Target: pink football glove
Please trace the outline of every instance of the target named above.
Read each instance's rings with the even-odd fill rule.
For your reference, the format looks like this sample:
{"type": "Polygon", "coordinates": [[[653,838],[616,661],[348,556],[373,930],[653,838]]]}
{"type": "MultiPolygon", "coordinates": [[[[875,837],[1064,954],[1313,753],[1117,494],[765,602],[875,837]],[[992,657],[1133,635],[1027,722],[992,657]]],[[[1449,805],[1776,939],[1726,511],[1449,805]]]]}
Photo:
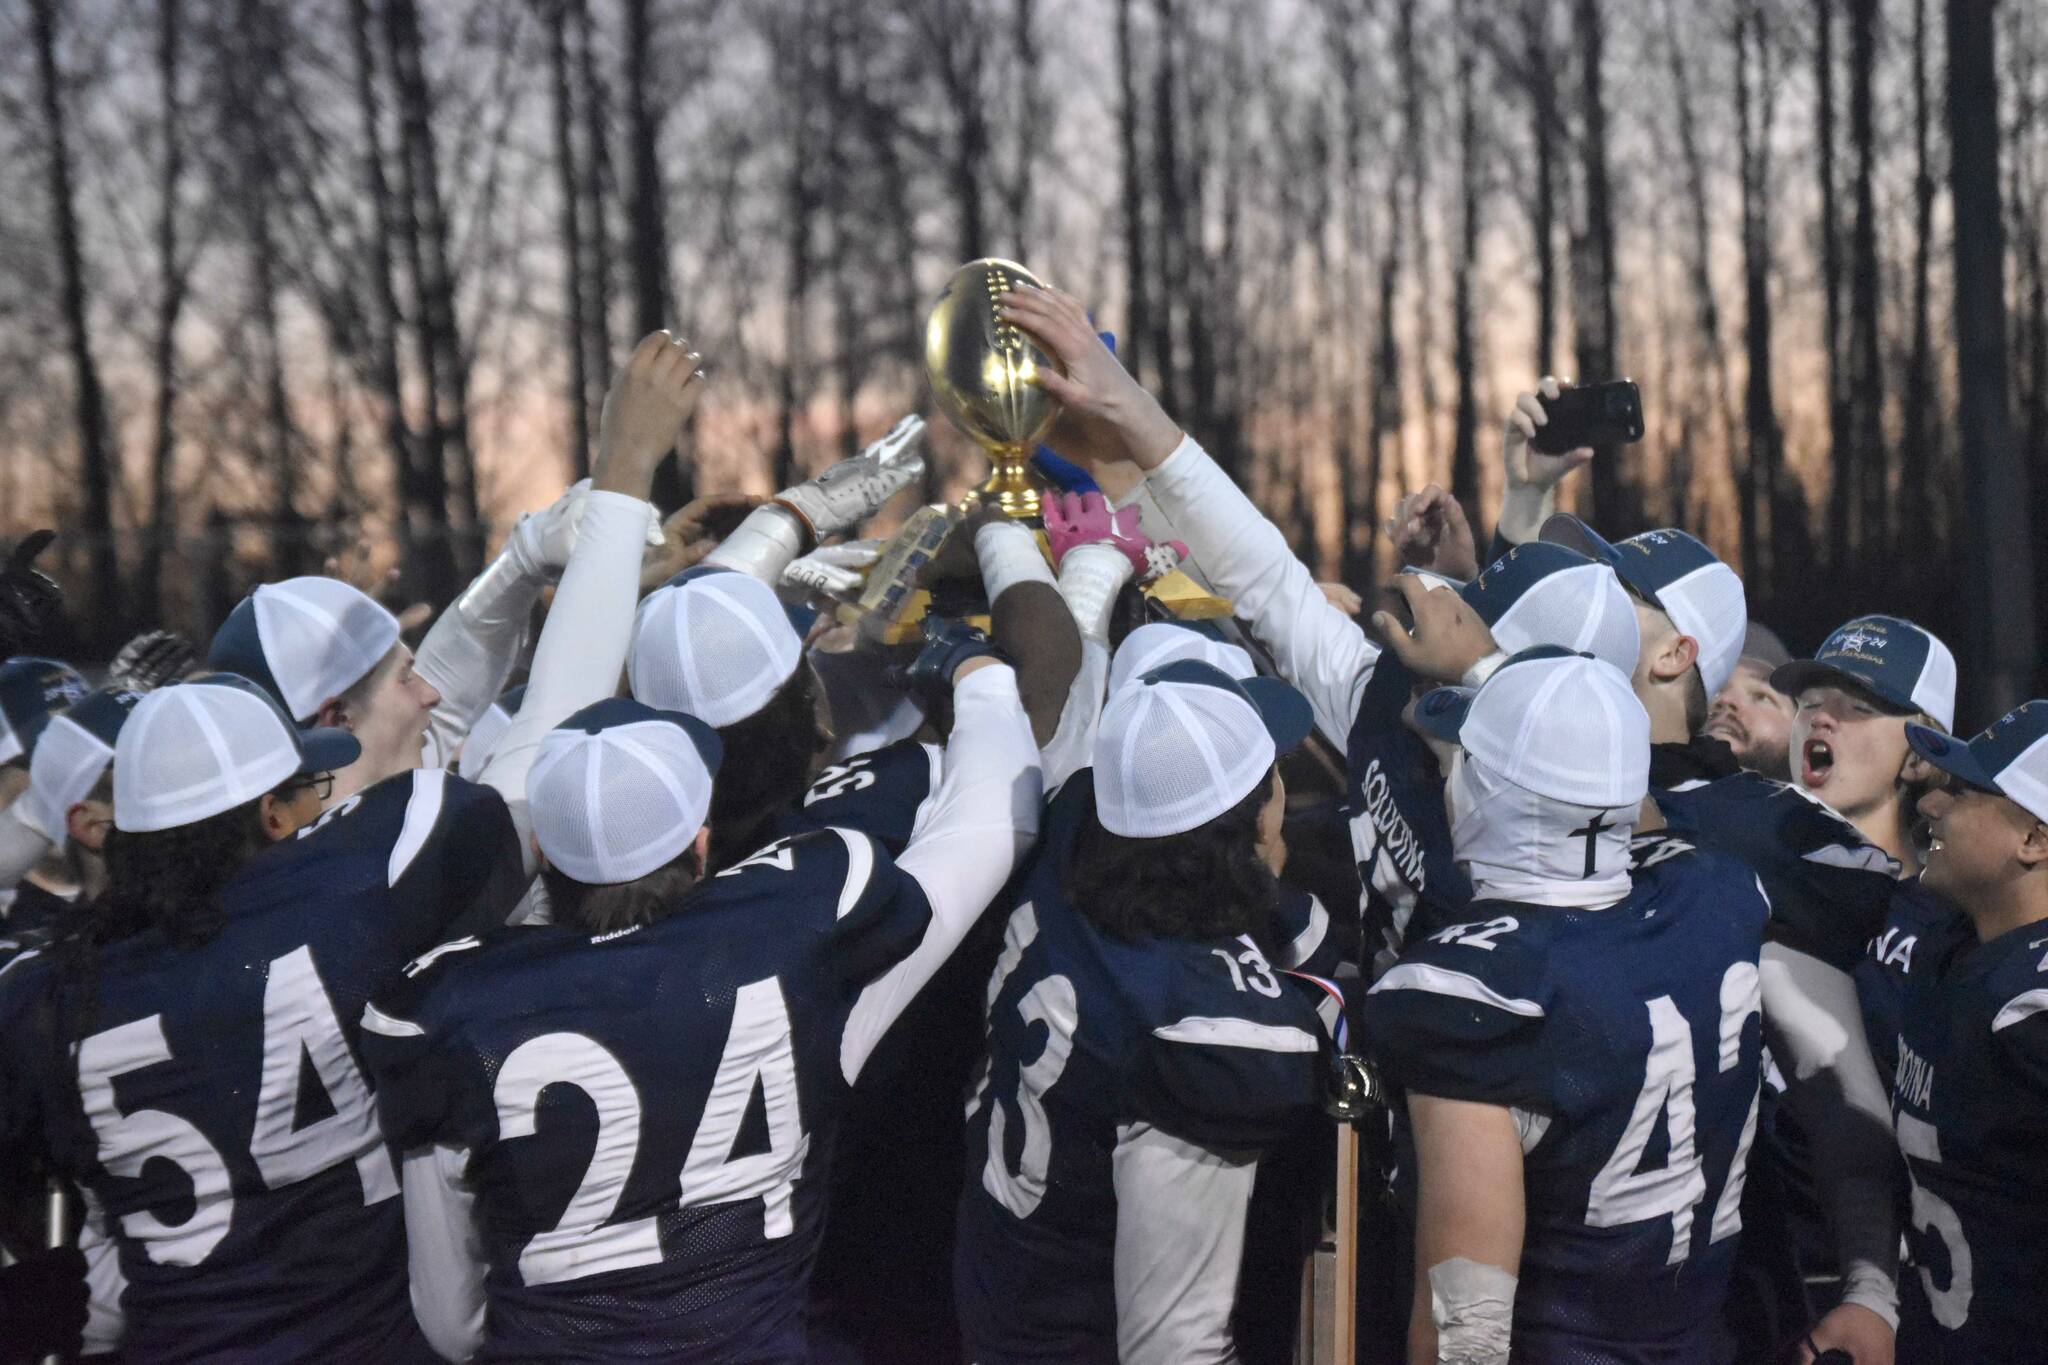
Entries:
{"type": "Polygon", "coordinates": [[[1045,529],[1056,566],[1064,560],[1067,553],[1077,546],[1100,544],[1116,549],[1129,560],[1139,583],[1148,583],[1174,570],[1187,554],[1187,547],[1180,541],[1156,543],[1147,538],[1139,527],[1140,511],[1135,505],[1112,512],[1101,492],[1062,494],[1043,503],[1045,529]]]}

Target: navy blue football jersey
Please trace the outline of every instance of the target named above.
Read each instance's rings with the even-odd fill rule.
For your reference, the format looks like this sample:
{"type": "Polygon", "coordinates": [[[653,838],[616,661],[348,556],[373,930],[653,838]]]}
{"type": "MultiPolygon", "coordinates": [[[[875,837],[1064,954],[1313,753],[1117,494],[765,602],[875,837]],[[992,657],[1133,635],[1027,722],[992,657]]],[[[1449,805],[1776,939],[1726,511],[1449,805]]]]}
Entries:
{"type": "Polygon", "coordinates": [[[932,920],[924,889],[867,836],[834,829],[774,843],[696,887],[670,915],[646,926],[593,936],[566,925],[524,927],[443,945],[419,960],[364,1018],[385,1132],[404,1151],[435,1145],[461,1152],[488,1263],[486,1358],[612,1360],[626,1355],[711,1361],[804,1360],[805,1289],[824,1211],[824,1176],[848,1087],[841,1048],[863,987],[917,948],[932,920]]]}
{"type": "Polygon", "coordinates": [[[1792,785],[1744,771],[1708,782],[1653,793],[1672,833],[1696,845],[1729,854],[1753,868],[1771,901],[1772,919],[1767,936],[1846,971],[1855,967],[1882,926],[1892,901],[1898,870],[1896,861],[1823,803],[1792,785]]]}
{"type": "Polygon", "coordinates": [[[1633,889],[1622,902],[1590,912],[1489,900],[1473,904],[1471,921],[1414,941],[1365,999],[1364,1044],[1390,1078],[1414,1092],[1510,1107],[1522,1134],[1527,1222],[1515,1306],[1515,1360],[1631,1364],[1710,1361],[1736,1246],[1745,1157],[1756,1126],[1761,1042],[1758,960],[1768,909],[1752,871],[1668,835],[1638,839],[1633,889]]]}
{"type": "Polygon", "coordinates": [[[1921,942],[1905,980],[1892,1093],[1895,1129],[1912,1182],[1907,1238],[1912,1266],[1902,1277],[1902,1311],[1940,1352],[1931,1365],[2048,1363],[2048,1241],[2041,1236],[2048,1219],[2048,974],[2048,922],[2035,922],[1979,945],[1973,936],[1921,942]]]}
{"type": "Polygon", "coordinates": [[[1461,917],[1473,899],[1472,887],[1455,859],[1437,760],[1425,741],[1401,719],[1418,680],[1390,650],[1381,654],[1363,691],[1348,739],[1346,808],[1360,883],[1365,954],[1395,949],[1412,934],[1423,934],[1461,917]]]}
{"type": "Polygon", "coordinates": [[[1123,941],[1100,932],[1061,893],[1062,877],[1078,831],[1093,809],[1092,774],[1084,771],[1066,782],[1047,813],[1043,843],[1024,881],[988,991],[987,1070],[969,1103],[968,1155],[955,1261],[956,1298],[969,1357],[981,1364],[1189,1359],[1196,1344],[1225,1346],[1256,1156],[1312,1112],[1321,1073],[1322,1024],[1308,996],[1248,939],[1123,941]]]}
{"type": "Polygon", "coordinates": [[[1975,937],[1968,920],[1960,910],[1924,886],[1917,877],[1896,882],[1881,928],[1866,944],[1866,952],[1852,970],[1868,1042],[1882,1076],[1893,1076],[1898,1063],[1897,1040],[1901,1032],[1909,986],[1919,963],[1945,961],[1958,947],[1975,937]]]}
{"type": "Polygon", "coordinates": [[[893,856],[901,853],[911,838],[924,808],[939,785],[944,753],[940,747],[911,738],[829,765],[797,801],[775,821],[773,832],[779,838],[831,827],[850,829],[872,836],[893,856]]]}
{"type": "Polygon", "coordinates": [[[499,794],[432,769],[391,778],[339,805],[298,837],[265,847],[221,890],[222,928],[201,947],[180,947],[154,928],[100,948],[92,964],[70,972],[64,944],[22,962],[0,982],[0,995],[25,1022],[8,1040],[0,1069],[9,1073],[6,1124],[81,1182],[113,1222],[127,1284],[125,1352],[146,1360],[431,1360],[411,1313],[399,1186],[362,1064],[358,1020],[374,988],[448,933],[507,915],[524,889],[515,828],[499,794]]]}

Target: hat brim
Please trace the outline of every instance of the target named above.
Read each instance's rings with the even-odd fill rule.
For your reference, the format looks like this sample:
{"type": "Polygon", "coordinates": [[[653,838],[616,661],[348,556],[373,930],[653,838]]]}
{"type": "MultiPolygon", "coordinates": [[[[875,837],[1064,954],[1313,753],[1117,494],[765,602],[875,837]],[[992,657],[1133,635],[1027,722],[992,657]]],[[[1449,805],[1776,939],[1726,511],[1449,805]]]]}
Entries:
{"type": "Polygon", "coordinates": [[[1850,688],[1897,715],[1915,714],[1920,709],[1912,703],[1890,696],[1879,690],[1870,679],[1834,664],[1811,659],[1797,660],[1774,669],[1768,679],[1773,689],[1795,699],[1805,689],[1817,686],[1841,686],[1850,688]]]}
{"type": "Polygon", "coordinates": [[[1268,677],[1254,677],[1240,680],[1239,685],[1252,702],[1274,743],[1277,754],[1285,754],[1302,745],[1314,726],[1313,710],[1303,694],[1280,679],[1268,677]]]}
{"type": "Polygon", "coordinates": [[[359,759],[362,751],[360,742],[349,731],[335,727],[314,727],[299,731],[302,758],[295,775],[308,775],[334,772],[347,767],[359,759]]]}
{"type": "Polygon", "coordinates": [[[1413,725],[1427,737],[1454,745],[1459,743],[1462,726],[1477,689],[1447,686],[1433,689],[1419,697],[1413,708],[1413,725]]]}
{"type": "Polygon", "coordinates": [[[1967,742],[1927,726],[1909,723],[1905,728],[1907,742],[1913,751],[1935,767],[1974,787],[1993,792],[2002,792],[1992,775],[1984,769],[1967,742]]]}

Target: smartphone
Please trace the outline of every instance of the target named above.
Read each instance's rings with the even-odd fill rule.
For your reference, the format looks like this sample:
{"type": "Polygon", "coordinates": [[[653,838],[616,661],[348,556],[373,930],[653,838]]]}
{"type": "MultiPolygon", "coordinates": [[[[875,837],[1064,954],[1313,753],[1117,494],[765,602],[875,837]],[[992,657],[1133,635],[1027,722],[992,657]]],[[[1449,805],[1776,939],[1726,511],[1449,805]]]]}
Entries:
{"type": "Polygon", "coordinates": [[[1639,441],[1645,433],[1640,391],[1635,382],[1627,378],[1564,389],[1556,399],[1542,399],[1548,421],[1537,429],[1531,446],[1539,452],[1556,455],[1584,446],[1598,447],[1639,441]]]}

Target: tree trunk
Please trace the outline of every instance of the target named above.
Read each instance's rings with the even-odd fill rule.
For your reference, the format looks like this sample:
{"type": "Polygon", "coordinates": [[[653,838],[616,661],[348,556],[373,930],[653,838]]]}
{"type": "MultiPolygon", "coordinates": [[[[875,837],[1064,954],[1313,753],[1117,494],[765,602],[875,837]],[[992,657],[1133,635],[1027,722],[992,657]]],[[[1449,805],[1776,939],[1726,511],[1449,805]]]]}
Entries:
{"type": "Polygon", "coordinates": [[[2001,714],[2031,694],[2036,642],[2028,472],[2013,438],[2010,416],[2005,326],[2004,235],[1999,177],[1999,117],[1993,5],[1986,0],[1949,0],[1947,8],[1950,185],[1954,208],[1955,295],[1959,402],[1967,524],[1962,530],[1967,641],[1960,671],[1969,704],[1961,711],[1963,734],[2001,714]]]}
{"type": "Polygon", "coordinates": [[[573,131],[574,113],[567,42],[567,0],[547,0],[546,10],[553,137],[560,202],[559,225],[563,249],[564,310],[564,344],[569,363],[566,396],[571,422],[571,463],[573,477],[580,479],[591,472],[590,382],[587,365],[585,304],[583,290],[585,250],[582,242],[579,175],[573,131]]]}
{"type": "Polygon", "coordinates": [[[629,214],[635,338],[675,322],[669,275],[664,215],[664,190],[659,153],[661,112],[649,92],[648,61],[653,40],[649,0],[624,0],[625,36],[623,53],[629,164],[631,179],[629,214]]]}
{"type": "Polygon", "coordinates": [[[1178,316],[1184,319],[1185,307],[1175,308],[1186,280],[1186,263],[1178,249],[1183,214],[1175,95],[1177,89],[1173,0],[1154,0],[1158,51],[1153,73],[1153,184],[1159,208],[1154,220],[1153,262],[1159,287],[1155,296],[1150,343],[1157,370],[1157,391],[1164,409],[1186,420],[1182,400],[1178,316]]]}
{"type": "Polygon", "coordinates": [[[1935,188],[1930,151],[1931,100],[1927,77],[1928,0],[1914,0],[1912,58],[1915,164],[1915,232],[1911,288],[1912,332],[1903,406],[1905,419],[1901,457],[1899,553],[1886,558],[1894,588],[1906,586],[1906,565],[1923,562],[1934,549],[1933,505],[1937,496],[1934,481],[1939,396],[1934,381],[1931,333],[1930,276],[1935,188]]]}
{"type": "Polygon", "coordinates": [[[610,98],[595,59],[595,35],[588,0],[574,0],[578,69],[582,91],[586,154],[581,165],[581,195],[587,220],[587,257],[589,264],[590,293],[586,300],[584,344],[592,407],[599,407],[611,383],[615,342],[609,330],[613,297],[612,264],[615,248],[610,215],[611,198],[616,186],[610,151],[612,116],[610,98]]]}
{"type": "Polygon", "coordinates": [[[1137,68],[1132,21],[1133,0],[1117,0],[1116,11],[1119,93],[1118,124],[1121,172],[1122,222],[1127,298],[1124,334],[1119,339],[1119,356],[1127,371],[1138,376],[1145,343],[1152,325],[1148,294],[1147,255],[1145,248],[1143,176],[1139,154],[1137,68]]]}
{"type": "Polygon", "coordinates": [[[176,439],[176,407],[180,380],[176,336],[189,278],[180,257],[178,191],[183,179],[183,116],[180,90],[182,19],[180,0],[160,0],[157,11],[156,59],[159,90],[159,118],[163,140],[161,192],[155,231],[156,264],[159,275],[153,347],[155,390],[154,432],[151,445],[148,524],[140,580],[144,596],[128,624],[141,629],[145,616],[154,622],[169,619],[172,597],[163,568],[174,532],[171,488],[176,439]]]}
{"type": "Polygon", "coordinates": [[[1018,261],[1027,264],[1031,239],[1029,230],[1034,167],[1044,122],[1044,102],[1041,92],[1041,57],[1035,22],[1036,0],[1012,0],[1011,33],[1016,62],[1015,76],[1017,160],[1008,195],[1008,226],[1018,261]]]}
{"type": "Polygon", "coordinates": [[[1557,277],[1555,243],[1555,144],[1558,119],[1548,31],[1550,0],[1523,0],[1522,17],[1524,54],[1530,76],[1527,84],[1532,100],[1532,136],[1535,146],[1535,182],[1531,228],[1537,275],[1537,324],[1536,363],[1538,376],[1554,374],[1554,344],[1557,331],[1557,277]]]}
{"type": "Polygon", "coordinates": [[[789,168],[784,189],[786,209],[785,246],[788,276],[784,310],[785,358],[778,382],[778,437],[773,471],[775,486],[783,489],[796,482],[795,424],[799,390],[798,370],[804,354],[810,269],[809,228],[814,199],[806,172],[805,152],[810,136],[812,119],[810,105],[815,69],[810,46],[813,15],[807,2],[792,21],[785,23],[780,38],[779,66],[785,72],[784,87],[793,97],[789,168]]]}
{"type": "Polygon", "coordinates": [[[85,498],[84,525],[92,583],[92,624],[85,633],[95,651],[112,649],[119,623],[117,604],[124,600],[114,539],[112,504],[115,451],[89,328],[82,247],[76,214],[67,117],[56,56],[56,0],[33,0],[30,7],[46,146],[51,225],[58,255],[61,309],[73,373],[75,406],[85,498]]]}
{"type": "Polygon", "coordinates": [[[1815,60],[1818,174],[1821,182],[1820,248],[1824,299],[1824,345],[1826,356],[1829,425],[1830,479],[1828,522],[1828,565],[1839,574],[1853,566],[1853,441],[1850,434],[1841,322],[1842,272],[1839,217],[1836,194],[1833,36],[1834,0],[1818,0],[1815,60]]]}
{"type": "Polygon", "coordinates": [[[422,332],[423,370],[431,409],[427,441],[441,506],[446,507],[451,493],[464,523],[459,533],[450,528],[460,574],[474,573],[480,565],[483,533],[467,414],[467,360],[462,349],[454,303],[455,284],[449,259],[449,230],[440,187],[431,95],[426,81],[415,0],[385,0],[385,30],[397,95],[405,200],[410,210],[400,220],[418,301],[417,316],[422,332]]]}
{"type": "Polygon", "coordinates": [[[1471,300],[1471,278],[1477,266],[1482,168],[1480,164],[1475,101],[1475,44],[1466,36],[1469,17],[1467,0],[1457,0],[1452,27],[1458,33],[1456,77],[1459,118],[1460,207],[1458,253],[1453,275],[1454,365],[1456,376],[1455,422],[1450,474],[1452,495],[1470,510],[1478,506],[1477,418],[1474,373],[1476,367],[1471,300]]]}
{"type": "MultiPolygon", "coordinates": [[[[1581,248],[1575,253],[1576,355],[1580,381],[1589,382],[1616,378],[1615,238],[1608,166],[1603,62],[1604,22],[1600,0],[1575,0],[1575,29],[1581,56],[1583,134],[1582,157],[1586,217],[1581,248]]],[[[1634,519],[1621,476],[1622,457],[1618,447],[1598,451],[1591,468],[1593,522],[1610,533],[1624,531],[1634,519]]]]}
{"type": "Polygon", "coordinates": [[[1880,587],[1889,555],[1886,515],[1888,496],[1888,459],[1882,426],[1884,392],[1879,309],[1880,267],[1877,251],[1877,215],[1873,182],[1876,158],[1872,106],[1872,73],[1876,59],[1877,0],[1852,0],[1850,116],[1856,159],[1851,271],[1850,376],[1854,399],[1850,406],[1850,425],[1852,486],[1857,503],[1853,533],[1856,543],[1854,562],[1863,566],[1874,587],[1880,587]]]}

